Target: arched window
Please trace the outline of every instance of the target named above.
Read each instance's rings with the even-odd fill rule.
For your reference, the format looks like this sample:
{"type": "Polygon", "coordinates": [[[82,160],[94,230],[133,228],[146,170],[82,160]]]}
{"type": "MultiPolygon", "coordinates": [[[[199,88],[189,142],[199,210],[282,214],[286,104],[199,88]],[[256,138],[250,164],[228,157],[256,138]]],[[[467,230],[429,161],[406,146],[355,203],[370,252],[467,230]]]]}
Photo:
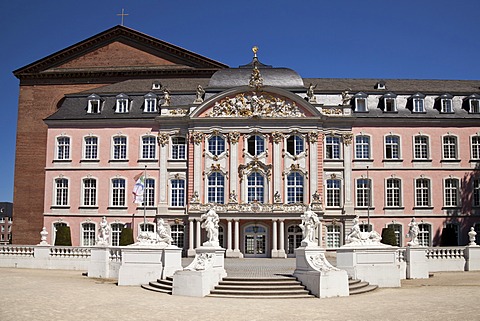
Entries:
{"type": "Polygon", "coordinates": [[[223,174],[219,172],[214,172],[208,176],[208,201],[209,203],[213,203],[224,204],[225,200],[225,179],[223,174]]]}
{"type": "Polygon", "coordinates": [[[359,207],[367,207],[371,205],[371,201],[370,200],[371,194],[370,190],[371,186],[371,180],[369,179],[365,179],[361,178],[363,179],[357,179],[356,182],[356,206],[359,207]]]}
{"type": "Polygon", "coordinates": [[[419,160],[424,160],[429,159],[429,141],[428,136],[420,135],[414,137],[414,159],[419,160]]]}
{"type": "Polygon", "coordinates": [[[84,159],[93,160],[99,159],[98,158],[98,138],[94,136],[89,136],[84,138],[84,159]]]}
{"type": "Polygon", "coordinates": [[[293,172],[287,175],[287,202],[288,204],[299,203],[303,203],[304,197],[303,199],[304,189],[304,178],[302,174],[298,172],[293,172]]]}
{"type": "Polygon", "coordinates": [[[177,225],[171,225],[171,236],[173,240],[172,243],[172,245],[174,245],[180,248],[183,248],[184,246],[184,226],[179,224],[175,224],[177,225]]]}
{"type": "Polygon", "coordinates": [[[448,178],[450,179],[445,179],[444,184],[445,184],[444,189],[444,206],[449,207],[457,207],[459,204],[459,180],[454,178],[448,178]]]}
{"type": "Polygon", "coordinates": [[[63,136],[57,138],[57,150],[56,159],[59,160],[69,160],[70,158],[70,138],[65,136],[63,136]]]}
{"type": "Polygon", "coordinates": [[[298,135],[291,135],[287,140],[287,151],[290,155],[294,155],[295,156],[301,154],[304,150],[304,141],[302,137],[298,135]]]}
{"type": "Polygon", "coordinates": [[[52,240],[52,244],[55,244],[57,228],[61,226],[68,226],[67,223],[63,222],[55,222],[54,224],[53,222],[53,227],[52,240]]]}
{"type": "Polygon", "coordinates": [[[83,180],[83,206],[96,206],[97,204],[97,180],[93,178],[87,178],[83,180]]]}
{"type": "Polygon", "coordinates": [[[95,244],[95,236],[96,231],[94,223],[84,223],[81,225],[82,229],[82,246],[94,246],[95,244]]]}
{"type": "Polygon", "coordinates": [[[400,159],[400,137],[398,136],[393,135],[389,135],[385,137],[385,159],[400,159]]]}
{"type": "Polygon", "coordinates": [[[145,232],[143,231],[151,232],[155,232],[155,224],[147,222],[146,224],[142,223],[140,225],[140,231],[145,232]]]}
{"type": "Polygon", "coordinates": [[[456,160],[457,158],[457,137],[450,135],[443,137],[443,159],[448,160],[456,160]]]}
{"type": "Polygon", "coordinates": [[[327,136],[325,139],[325,149],[326,147],[325,154],[325,158],[328,159],[340,159],[341,157],[341,144],[340,137],[336,136],[327,136]]]}
{"type": "Polygon", "coordinates": [[[260,173],[256,172],[254,172],[247,177],[247,187],[248,203],[255,202],[253,201],[257,201],[260,203],[264,203],[264,189],[265,191],[264,182],[264,178],[260,173]]]}
{"type": "Polygon", "coordinates": [[[425,178],[420,178],[415,180],[415,206],[418,207],[429,207],[430,205],[430,180],[425,178]]]}
{"type": "Polygon", "coordinates": [[[211,154],[217,156],[221,154],[225,151],[225,140],[222,136],[216,135],[212,135],[208,140],[208,149],[211,154]]]}
{"type": "Polygon", "coordinates": [[[126,193],[126,188],[125,179],[119,178],[114,178],[116,179],[112,179],[112,206],[117,207],[123,207],[126,205],[126,201],[125,197],[126,193]]]}
{"type": "Polygon", "coordinates": [[[123,136],[117,136],[113,137],[113,159],[116,160],[126,160],[127,158],[127,137],[123,136]]]}
{"type": "Polygon", "coordinates": [[[265,141],[263,137],[259,135],[253,135],[247,139],[248,153],[253,156],[257,156],[264,152],[265,152],[265,141]]]}

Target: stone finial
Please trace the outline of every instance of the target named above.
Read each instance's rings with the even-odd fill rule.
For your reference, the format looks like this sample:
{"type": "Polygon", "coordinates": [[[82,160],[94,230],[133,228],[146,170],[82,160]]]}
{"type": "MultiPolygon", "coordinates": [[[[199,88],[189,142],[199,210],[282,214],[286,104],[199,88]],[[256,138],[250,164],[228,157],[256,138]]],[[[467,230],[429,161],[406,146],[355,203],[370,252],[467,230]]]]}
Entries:
{"type": "Polygon", "coordinates": [[[43,227],[41,233],[40,231],[41,239],[41,243],[40,241],[39,245],[49,245],[47,241],[48,231],[47,233],[46,227],[43,227]]]}
{"type": "Polygon", "coordinates": [[[470,231],[468,233],[470,244],[469,242],[468,246],[477,246],[476,241],[476,236],[477,234],[473,226],[470,229],[470,231]]]}

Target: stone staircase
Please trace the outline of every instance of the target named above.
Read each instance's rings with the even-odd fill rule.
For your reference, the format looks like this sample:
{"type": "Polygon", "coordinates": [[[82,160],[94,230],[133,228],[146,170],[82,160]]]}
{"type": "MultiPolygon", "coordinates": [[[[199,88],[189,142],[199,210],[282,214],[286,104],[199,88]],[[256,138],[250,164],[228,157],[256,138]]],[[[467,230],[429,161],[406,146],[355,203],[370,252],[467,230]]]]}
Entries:
{"type": "Polygon", "coordinates": [[[141,285],[142,288],[152,291],[168,294],[172,295],[173,282],[173,278],[169,277],[168,276],[165,280],[161,279],[157,279],[156,281],[149,282],[149,284],[141,285]]]}
{"type": "Polygon", "coordinates": [[[268,299],[315,298],[295,277],[271,278],[254,278],[226,277],[215,287],[207,297],[236,298],[268,299]]]}
{"type": "MultiPolygon", "coordinates": [[[[315,298],[295,277],[286,277],[280,278],[251,278],[229,277],[224,278],[211,292],[207,297],[234,298],[272,299],[311,298],[315,298]]],[[[142,285],[141,287],[148,290],[171,295],[173,286],[173,279],[170,277],[164,280],[160,279],[151,282],[147,285],[142,285]]],[[[359,280],[349,279],[349,295],[355,295],[373,291],[379,287],[375,285],[371,285],[367,282],[359,280]]]]}

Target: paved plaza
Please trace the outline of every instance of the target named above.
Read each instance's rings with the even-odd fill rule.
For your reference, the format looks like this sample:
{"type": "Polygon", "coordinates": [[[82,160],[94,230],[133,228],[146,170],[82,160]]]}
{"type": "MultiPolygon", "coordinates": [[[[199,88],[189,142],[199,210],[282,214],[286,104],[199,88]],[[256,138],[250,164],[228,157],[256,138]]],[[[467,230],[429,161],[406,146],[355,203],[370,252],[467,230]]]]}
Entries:
{"type": "MultiPolygon", "coordinates": [[[[94,279],[83,276],[80,271],[0,268],[0,282],[3,292],[2,303],[0,307],[0,320],[33,320],[37,321],[66,320],[304,320],[480,320],[480,272],[449,272],[435,273],[434,277],[424,280],[404,280],[401,288],[384,288],[368,293],[349,297],[322,299],[282,299],[278,300],[199,298],[172,296],[144,290],[138,286],[124,287],[117,286],[114,280],[94,279]]],[[[236,273],[232,265],[237,265],[238,276],[246,267],[257,276],[284,271],[293,265],[294,260],[258,260],[252,259],[234,260],[226,259],[226,266],[232,275],[236,273]],[[268,267],[262,262],[270,262],[268,267]]]]}

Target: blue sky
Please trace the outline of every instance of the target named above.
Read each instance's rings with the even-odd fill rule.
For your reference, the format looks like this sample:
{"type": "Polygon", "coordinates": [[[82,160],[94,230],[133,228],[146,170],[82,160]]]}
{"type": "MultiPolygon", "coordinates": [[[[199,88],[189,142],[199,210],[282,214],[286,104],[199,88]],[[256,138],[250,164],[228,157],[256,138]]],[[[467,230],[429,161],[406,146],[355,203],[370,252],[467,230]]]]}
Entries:
{"type": "Polygon", "coordinates": [[[264,63],[280,67],[292,68],[304,77],[347,78],[374,78],[378,79],[399,78],[422,79],[480,79],[480,49],[479,28],[480,0],[404,0],[400,1],[376,0],[338,0],[334,1],[308,0],[303,1],[279,0],[262,1],[188,0],[84,0],[80,1],[66,0],[2,0],[0,4],[0,42],[0,92],[2,96],[0,124],[0,173],[2,177],[0,188],[0,201],[13,201],[14,160],[19,81],[13,76],[12,71],[119,24],[121,19],[117,15],[123,7],[129,15],[125,19],[125,26],[174,44],[234,67],[247,63],[252,59],[251,46],[259,46],[259,58],[264,63]]]}

